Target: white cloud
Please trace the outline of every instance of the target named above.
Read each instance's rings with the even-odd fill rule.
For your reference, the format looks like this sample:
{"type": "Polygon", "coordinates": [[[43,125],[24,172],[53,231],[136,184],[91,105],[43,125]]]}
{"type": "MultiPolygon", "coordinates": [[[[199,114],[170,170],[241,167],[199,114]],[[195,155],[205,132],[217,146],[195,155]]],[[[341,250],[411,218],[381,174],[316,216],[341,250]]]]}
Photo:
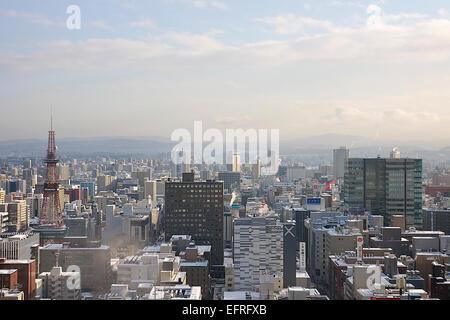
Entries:
{"type": "Polygon", "coordinates": [[[359,2],[357,1],[340,1],[336,0],[331,2],[331,6],[338,7],[348,6],[351,7],[356,7],[365,8],[365,6],[359,2]]]}
{"type": "Polygon", "coordinates": [[[445,17],[449,16],[449,14],[448,10],[444,9],[440,9],[439,8],[438,13],[441,17],[445,17]]]}
{"type": "Polygon", "coordinates": [[[66,25],[65,21],[54,21],[42,15],[38,14],[23,12],[21,12],[13,10],[2,10],[1,12],[0,10],[0,15],[2,15],[11,18],[15,18],[19,19],[24,20],[30,23],[35,24],[41,25],[49,27],[66,27],[66,25]]]}
{"type": "Polygon", "coordinates": [[[220,29],[201,34],[193,34],[185,32],[169,32],[143,41],[124,39],[91,39],[84,41],[60,41],[45,43],[32,53],[19,53],[0,51],[0,65],[19,70],[49,69],[98,68],[104,66],[118,68],[125,64],[138,66],[144,68],[152,68],[156,62],[170,66],[176,63],[193,67],[207,63],[212,66],[260,66],[279,65],[308,60],[325,61],[348,60],[374,62],[396,62],[401,63],[414,61],[427,62],[450,61],[450,19],[428,19],[408,25],[386,25],[381,29],[372,30],[365,28],[344,29],[340,28],[312,36],[305,36],[292,40],[268,40],[250,43],[239,46],[230,46],[216,39],[215,35],[221,33],[220,29]]]}
{"type": "Polygon", "coordinates": [[[137,21],[129,23],[130,26],[132,27],[139,28],[143,28],[156,29],[156,25],[153,21],[149,19],[144,19],[146,20],[137,21]]]}
{"type": "Polygon", "coordinates": [[[98,21],[86,22],[87,26],[99,29],[106,30],[113,30],[113,27],[106,23],[105,21],[101,20],[96,20],[98,21]]]}
{"type": "Polygon", "coordinates": [[[275,17],[257,18],[255,21],[269,25],[275,27],[275,32],[281,34],[295,34],[301,31],[305,31],[312,28],[315,29],[330,30],[333,28],[333,24],[331,22],[322,20],[318,20],[308,17],[297,16],[293,14],[288,14],[286,15],[279,15],[275,17]]]}
{"type": "Polygon", "coordinates": [[[227,10],[229,9],[226,3],[222,2],[223,1],[211,0],[165,0],[168,2],[177,2],[187,4],[200,8],[204,9],[205,8],[214,8],[222,10],[227,10]]]}
{"type": "MultiPolygon", "coordinates": [[[[48,27],[67,28],[65,15],[61,20],[62,21],[49,19],[49,18],[42,15],[33,13],[23,12],[12,10],[3,10],[5,11],[0,11],[0,15],[11,18],[16,19],[20,19],[29,23],[43,26],[48,27]]],[[[98,20],[94,21],[87,21],[84,23],[82,23],[82,27],[85,26],[105,30],[113,30],[113,28],[103,20],[98,20]]]]}
{"type": "MultiPolygon", "coordinates": [[[[77,42],[61,41],[45,43],[32,53],[20,53],[0,51],[0,65],[16,70],[55,69],[70,69],[82,67],[96,69],[104,67],[119,68],[124,65],[133,65],[142,68],[151,68],[156,65],[195,67],[206,65],[220,67],[267,66],[288,64],[303,61],[363,61],[371,63],[383,62],[402,63],[414,61],[423,62],[438,62],[450,60],[450,20],[442,18],[437,19],[418,14],[404,13],[393,15],[384,14],[378,6],[370,6],[368,10],[370,17],[379,14],[380,19],[375,22],[376,28],[343,28],[326,21],[292,15],[283,15],[257,19],[257,21],[274,27],[275,32],[282,34],[295,34],[309,28],[317,29],[315,35],[305,35],[289,40],[268,40],[246,43],[239,46],[231,46],[215,38],[224,31],[213,29],[202,34],[194,34],[186,32],[169,32],[152,37],[148,40],[112,39],[92,39],[77,42]]],[[[130,23],[136,27],[154,27],[153,21],[148,20],[130,23]]]]}

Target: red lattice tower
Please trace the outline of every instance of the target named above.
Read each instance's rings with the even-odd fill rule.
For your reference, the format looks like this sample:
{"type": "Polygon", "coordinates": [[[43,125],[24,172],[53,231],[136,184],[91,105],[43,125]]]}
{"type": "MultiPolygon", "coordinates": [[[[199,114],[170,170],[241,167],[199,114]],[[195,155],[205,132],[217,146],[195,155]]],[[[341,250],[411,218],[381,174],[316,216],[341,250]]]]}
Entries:
{"type": "Polygon", "coordinates": [[[46,176],[44,184],[44,194],[43,203],[39,225],[40,228],[60,228],[64,227],[64,222],[62,217],[62,213],[59,196],[59,177],[57,169],[57,165],[59,161],[56,156],[55,132],[51,129],[49,132],[48,142],[47,157],[44,161],[46,165],[46,176]]]}

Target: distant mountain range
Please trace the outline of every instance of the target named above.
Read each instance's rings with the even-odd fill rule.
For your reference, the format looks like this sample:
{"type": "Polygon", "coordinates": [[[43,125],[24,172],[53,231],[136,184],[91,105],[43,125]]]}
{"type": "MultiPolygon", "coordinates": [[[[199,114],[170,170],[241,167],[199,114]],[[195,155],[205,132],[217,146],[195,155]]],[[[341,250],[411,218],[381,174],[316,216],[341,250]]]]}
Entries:
{"type": "MultiPolygon", "coordinates": [[[[65,138],[57,139],[57,152],[61,155],[72,155],[77,154],[81,155],[110,154],[141,154],[154,155],[170,151],[172,147],[173,143],[168,139],[157,137],[142,138],[138,137],[102,137],[98,138],[65,138]]],[[[8,156],[19,156],[44,157],[46,152],[47,144],[47,140],[37,139],[31,139],[29,140],[22,140],[0,141],[0,158],[8,156]]]]}
{"type": "MultiPolygon", "coordinates": [[[[329,161],[332,157],[332,150],[341,146],[349,148],[351,157],[377,157],[375,156],[387,157],[394,146],[398,147],[403,157],[419,158],[442,161],[450,160],[450,147],[447,141],[425,142],[379,141],[357,136],[328,134],[304,138],[280,141],[280,155],[287,155],[312,156],[329,161]]],[[[164,137],[99,137],[97,138],[65,138],[57,139],[58,152],[61,156],[114,154],[119,155],[155,155],[170,152],[175,143],[164,137]]],[[[0,158],[13,157],[31,157],[44,158],[48,140],[40,139],[25,139],[23,140],[16,140],[0,141],[0,158]]]]}

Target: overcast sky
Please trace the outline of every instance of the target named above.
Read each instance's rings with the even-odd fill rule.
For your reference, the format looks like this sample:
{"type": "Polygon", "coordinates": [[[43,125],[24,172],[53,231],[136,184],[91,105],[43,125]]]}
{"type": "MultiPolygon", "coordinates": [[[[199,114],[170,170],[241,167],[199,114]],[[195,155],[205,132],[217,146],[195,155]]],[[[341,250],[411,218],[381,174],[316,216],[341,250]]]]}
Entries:
{"type": "Polygon", "coordinates": [[[46,138],[49,122],[50,104],[53,108],[57,137],[134,136],[160,136],[169,138],[175,128],[192,129],[194,120],[203,120],[205,128],[270,128],[280,129],[280,139],[286,139],[332,133],[363,136],[371,139],[442,140],[450,137],[450,5],[448,0],[376,0],[370,1],[300,0],[78,0],[1,0],[0,5],[0,139],[46,138]],[[74,4],[81,8],[81,30],[70,30],[66,27],[67,7],[74,4]]]}

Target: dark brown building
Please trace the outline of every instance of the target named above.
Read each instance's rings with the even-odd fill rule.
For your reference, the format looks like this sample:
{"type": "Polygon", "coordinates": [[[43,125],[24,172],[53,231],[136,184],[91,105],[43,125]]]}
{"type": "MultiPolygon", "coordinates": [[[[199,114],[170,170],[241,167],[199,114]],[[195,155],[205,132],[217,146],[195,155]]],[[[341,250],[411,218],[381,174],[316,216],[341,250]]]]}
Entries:
{"type": "Polygon", "coordinates": [[[191,242],[185,249],[185,251],[180,252],[180,256],[182,259],[180,266],[180,271],[186,272],[186,283],[192,286],[201,286],[202,295],[203,299],[210,299],[210,254],[211,246],[198,246],[191,242]]]}
{"type": "Polygon", "coordinates": [[[432,262],[432,274],[430,274],[428,288],[429,286],[429,294],[431,298],[437,298],[441,300],[450,300],[450,281],[445,277],[446,271],[446,267],[438,262],[432,262]]]}
{"type": "Polygon", "coordinates": [[[193,240],[198,245],[211,245],[211,265],[223,265],[224,248],[223,227],[224,205],[223,195],[224,189],[224,183],[212,180],[200,181],[194,181],[193,173],[183,174],[183,180],[180,182],[168,181],[165,185],[165,209],[164,220],[165,235],[167,242],[174,235],[191,235],[193,240]]]}
{"type": "Polygon", "coordinates": [[[4,270],[0,270],[0,289],[5,288],[11,289],[15,289],[18,279],[18,270],[16,269],[2,269],[4,270]]]}
{"type": "Polygon", "coordinates": [[[203,299],[209,299],[210,293],[210,279],[208,261],[201,261],[193,262],[183,261],[180,265],[180,271],[186,272],[186,283],[191,286],[200,286],[202,294],[203,299]]]}
{"type": "Polygon", "coordinates": [[[422,216],[423,220],[423,226],[424,230],[429,231],[443,231],[446,235],[450,235],[450,210],[425,208],[424,207],[422,216]]]}
{"type": "Polygon", "coordinates": [[[442,196],[446,197],[450,196],[450,186],[437,186],[429,185],[425,187],[425,192],[426,194],[431,196],[436,197],[439,192],[442,196]]]}
{"type": "Polygon", "coordinates": [[[17,273],[18,275],[17,279],[18,289],[24,292],[25,300],[29,300],[34,299],[35,295],[36,287],[35,279],[36,279],[36,264],[35,260],[12,260],[0,259],[0,270],[6,270],[17,269],[17,273]]]}

